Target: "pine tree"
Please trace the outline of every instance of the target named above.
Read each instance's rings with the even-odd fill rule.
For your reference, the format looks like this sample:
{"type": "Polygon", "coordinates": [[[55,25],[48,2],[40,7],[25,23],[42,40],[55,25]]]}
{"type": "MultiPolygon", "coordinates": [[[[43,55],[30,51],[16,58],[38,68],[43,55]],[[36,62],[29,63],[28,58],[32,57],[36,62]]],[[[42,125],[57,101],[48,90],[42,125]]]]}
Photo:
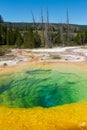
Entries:
{"type": "Polygon", "coordinates": [[[27,31],[24,38],[24,48],[34,48],[35,46],[34,38],[33,29],[30,27],[27,31]]]}
{"type": "Polygon", "coordinates": [[[56,32],[54,37],[55,39],[55,43],[56,45],[60,45],[61,43],[61,34],[60,30],[56,30],[58,31],[56,32]]]}
{"type": "Polygon", "coordinates": [[[21,48],[22,46],[22,41],[21,37],[18,36],[15,43],[15,47],[17,48],[21,48]]]}
{"type": "Polygon", "coordinates": [[[37,48],[41,46],[41,39],[37,31],[36,33],[35,31],[34,36],[34,42],[35,48],[37,48]]]}

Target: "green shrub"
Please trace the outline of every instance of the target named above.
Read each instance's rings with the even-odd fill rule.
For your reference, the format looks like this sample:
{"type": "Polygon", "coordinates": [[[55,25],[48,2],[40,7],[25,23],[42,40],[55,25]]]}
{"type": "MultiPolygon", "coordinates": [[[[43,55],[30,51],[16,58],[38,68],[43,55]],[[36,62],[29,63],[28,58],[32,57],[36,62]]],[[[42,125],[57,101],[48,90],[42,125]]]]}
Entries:
{"type": "Polygon", "coordinates": [[[7,63],[4,63],[3,66],[7,66],[7,63]]]}
{"type": "Polygon", "coordinates": [[[61,59],[61,56],[57,55],[55,55],[51,57],[53,58],[51,59],[61,59]]]}

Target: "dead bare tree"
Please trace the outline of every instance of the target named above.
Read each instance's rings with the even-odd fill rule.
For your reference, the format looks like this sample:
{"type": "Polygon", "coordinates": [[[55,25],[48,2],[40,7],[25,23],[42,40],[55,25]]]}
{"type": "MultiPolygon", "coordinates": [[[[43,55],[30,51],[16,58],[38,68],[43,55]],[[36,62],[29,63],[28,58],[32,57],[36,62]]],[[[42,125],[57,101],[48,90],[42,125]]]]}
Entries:
{"type": "Polygon", "coordinates": [[[45,47],[49,47],[48,43],[49,45],[49,34],[48,36],[49,28],[49,19],[48,8],[47,11],[47,17],[45,27],[45,47]]]}
{"type": "Polygon", "coordinates": [[[36,23],[35,18],[33,12],[31,12],[32,16],[33,25],[33,29],[34,29],[36,33],[37,31],[36,23]]]}
{"type": "Polygon", "coordinates": [[[53,29],[53,25],[50,24],[50,31],[49,29],[50,37],[50,47],[52,48],[54,41],[54,37],[53,36],[54,32],[53,29]]]}
{"type": "Polygon", "coordinates": [[[71,44],[69,43],[70,41],[69,37],[70,39],[70,30],[69,21],[69,17],[68,8],[67,11],[66,15],[67,19],[67,45],[71,44]]]}
{"type": "Polygon", "coordinates": [[[43,11],[41,8],[41,22],[42,34],[42,41],[43,39],[42,43],[43,45],[41,46],[45,47],[45,39],[44,28],[45,30],[44,24],[43,11]]]}
{"type": "Polygon", "coordinates": [[[45,48],[46,47],[52,47],[52,40],[51,33],[52,35],[51,28],[51,27],[49,23],[49,13],[47,8],[47,21],[45,25],[46,25],[45,28],[46,40],[45,48]]]}
{"type": "Polygon", "coordinates": [[[63,27],[62,20],[61,20],[60,33],[60,37],[62,46],[64,46],[64,40],[63,27]]]}

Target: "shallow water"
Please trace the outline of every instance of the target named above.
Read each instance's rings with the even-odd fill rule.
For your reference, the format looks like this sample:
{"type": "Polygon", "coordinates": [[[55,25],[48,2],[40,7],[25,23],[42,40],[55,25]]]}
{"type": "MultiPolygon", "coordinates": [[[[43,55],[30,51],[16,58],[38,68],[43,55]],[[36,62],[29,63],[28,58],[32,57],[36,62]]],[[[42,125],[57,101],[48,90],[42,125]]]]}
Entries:
{"type": "Polygon", "coordinates": [[[82,101],[87,100],[87,72],[85,71],[80,70],[78,72],[77,68],[79,67],[66,66],[63,67],[63,66],[59,68],[57,67],[43,68],[44,67],[40,68],[39,67],[30,69],[28,68],[22,70],[17,72],[17,71],[4,74],[0,74],[0,104],[12,107],[22,107],[27,108],[39,106],[44,107],[49,107],[56,106],[60,105],[73,103],[82,101]]]}

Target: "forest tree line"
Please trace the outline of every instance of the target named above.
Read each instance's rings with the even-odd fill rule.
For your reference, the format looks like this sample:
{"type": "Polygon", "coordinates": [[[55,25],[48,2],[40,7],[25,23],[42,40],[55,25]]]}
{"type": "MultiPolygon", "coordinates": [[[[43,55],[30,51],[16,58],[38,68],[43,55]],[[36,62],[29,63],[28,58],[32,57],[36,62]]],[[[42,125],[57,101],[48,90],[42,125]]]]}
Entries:
{"type": "Polygon", "coordinates": [[[8,26],[4,24],[4,22],[2,18],[2,16],[0,16],[0,45],[12,45],[16,48],[35,48],[46,47],[63,46],[68,46],[83,45],[87,44],[87,29],[81,30],[75,27],[73,27],[70,25],[65,24],[61,24],[59,28],[55,28],[54,26],[49,23],[49,21],[46,23],[40,23],[40,27],[38,29],[35,23],[33,21],[32,25],[23,29],[15,27],[14,28],[10,22],[9,24],[9,28],[8,26]]]}

